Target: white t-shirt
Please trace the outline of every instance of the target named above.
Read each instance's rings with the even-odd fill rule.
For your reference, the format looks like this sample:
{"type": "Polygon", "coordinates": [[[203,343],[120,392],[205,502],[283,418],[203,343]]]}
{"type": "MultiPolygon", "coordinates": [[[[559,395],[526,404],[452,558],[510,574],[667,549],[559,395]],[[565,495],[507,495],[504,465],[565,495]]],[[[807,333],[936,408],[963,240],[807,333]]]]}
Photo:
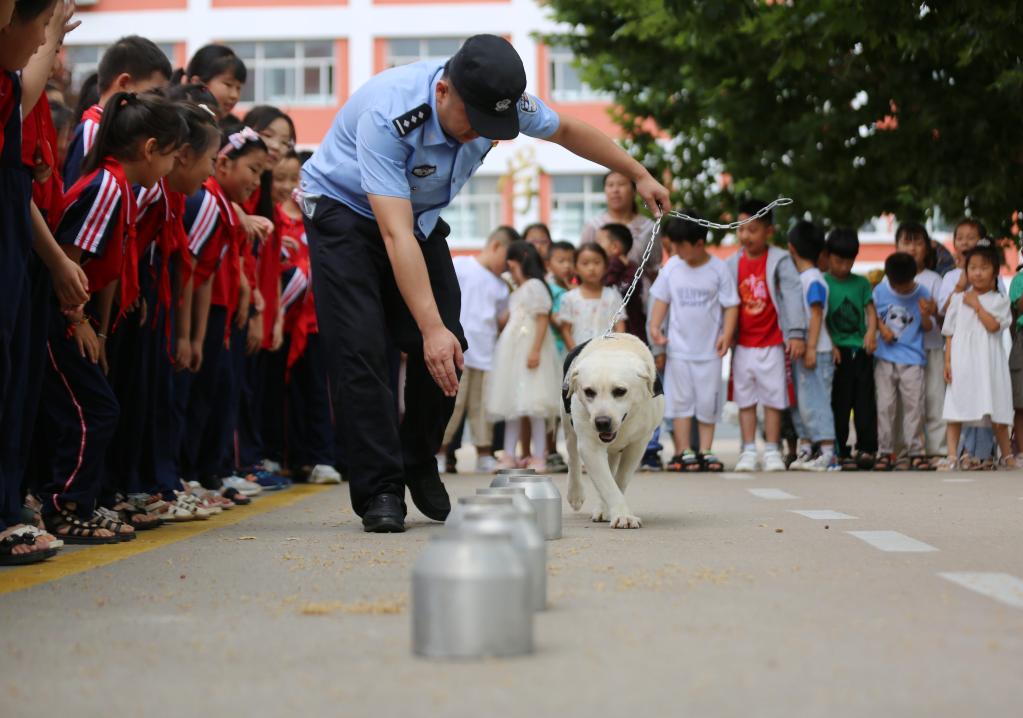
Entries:
{"type": "Polygon", "coordinates": [[[485,371],[491,370],[498,333],[497,318],[507,309],[510,290],[506,283],[483,266],[474,256],[459,256],[452,259],[461,292],[461,303],[460,320],[469,348],[464,354],[465,366],[485,371]]]}
{"type": "MultiPolygon", "coordinates": [[[[926,289],[938,304],[939,312],[941,307],[940,298],[943,281],[941,275],[931,269],[925,269],[916,275],[915,282],[926,289]]],[[[924,350],[943,349],[944,341],[942,336],[940,319],[932,317],[932,329],[924,334],[924,350]]]]}
{"type": "Polygon", "coordinates": [[[816,352],[831,352],[833,345],[826,324],[826,318],[828,307],[829,288],[819,269],[813,267],[799,273],[805,313],[809,323],[811,304],[820,304],[822,309],[820,330],[816,348],[816,352]]]}
{"type": "Polygon", "coordinates": [[[572,337],[576,345],[580,344],[602,334],[607,328],[611,318],[623,302],[620,294],[614,287],[604,287],[601,296],[595,299],[585,299],[579,286],[564,294],[561,300],[557,321],[570,323],[572,337]]]}
{"type": "Polygon", "coordinates": [[[725,262],[712,255],[707,263],[694,268],[677,256],[672,256],[662,268],[650,291],[651,297],[669,305],[668,338],[667,352],[669,357],[694,361],[705,361],[717,359],[716,343],[720,335],[723,323],[723,308],[738,306],[739,298],[736,284],[725,262]]]}

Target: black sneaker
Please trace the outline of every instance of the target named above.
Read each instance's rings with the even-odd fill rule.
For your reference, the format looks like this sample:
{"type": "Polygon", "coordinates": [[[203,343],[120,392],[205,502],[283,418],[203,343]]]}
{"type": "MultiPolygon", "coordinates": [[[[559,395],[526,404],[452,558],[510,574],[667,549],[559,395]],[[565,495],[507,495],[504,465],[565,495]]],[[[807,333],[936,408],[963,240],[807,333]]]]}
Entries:
{"type": "Polygon", "coordinates": [[[555,452],[548,455],[546,459],[546,469],[548,473],[567,473],[568,467],[564,459],[559,453],[555,452]]]}
{"type": "Polygon", "coordinates": [[[444,485],[436,472],[427,470],[406,472],[406,484],[414,504],[423,514],[432,520],[442,522],[446,520],[451,508],[450,500],[444,485]]]}
{"type": "Polygon", "coordinates": [[[398,496],[391,494],[380,494],[371,499],[363,516],[364,531],[374,533],[401,533],[405,531],[404,524],[405,508],[402,501],[398,496]]]}
{"type": "Polygon", "coordinates": [[[648,450],[643,456],[640,467],[640,471],[661,472],[665,470],[661,460],[659,451],[653,450],[648,450]]]}

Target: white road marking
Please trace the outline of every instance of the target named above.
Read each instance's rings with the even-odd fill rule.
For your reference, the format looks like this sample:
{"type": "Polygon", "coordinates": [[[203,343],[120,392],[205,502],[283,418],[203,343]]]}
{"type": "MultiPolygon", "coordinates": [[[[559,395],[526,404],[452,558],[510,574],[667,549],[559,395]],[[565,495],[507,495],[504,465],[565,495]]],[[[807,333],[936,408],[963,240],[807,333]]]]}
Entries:
{"type": "Polygon", "coordinates": [[[889,552],[929,552],[938,551],[938,549],[930,545],[912,538],[896,531],[883,530],[881,531],[849,531],[848,533],[882,551],[889,552]]]}
{"type": "Polygon", "coordinates": [[[767,500],[785,500],[798,499],[798,497],[780,489],[774,488],[757,488],[753,489],[747,489],[749,493],[759,498],[767,500]]]}
{"type": "Polygon", "coordinates": [[[941,577],[965,588],[1015,608],[1023,608],[1023,580],[1012,575],[1003,573],[967,572],[949,572],[937,574],[941,577]]]}
{"type": "Polygon", "coordinates": [[[858,518],[844,513],[831,510],[789,510],[792,512],[814,520],[846,520],[858,518]]]}
{"type": "Polygon", "coordinates": [[[752,473],[734,472],[725,472],[721,474],[722,478],[726,480],[751,480],[755,477],[752,473]]]}
{"type": "Polygon", "coordinates": [[[947,478],[942,480],[943,482],[948,483],[971,483],[975,481],[975,479],[959,478],[947,478]]]}

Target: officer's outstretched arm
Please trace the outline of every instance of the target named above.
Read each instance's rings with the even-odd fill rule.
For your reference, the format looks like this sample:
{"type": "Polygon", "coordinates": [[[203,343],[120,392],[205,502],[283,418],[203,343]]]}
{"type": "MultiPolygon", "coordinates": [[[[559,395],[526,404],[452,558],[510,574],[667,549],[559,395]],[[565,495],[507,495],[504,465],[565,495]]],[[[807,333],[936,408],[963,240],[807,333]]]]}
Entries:
{"type": "Polygon", "coordinates": [[[432,290],[423,254],[413,230],[413,214],[411,202],[404,198],[367,194],[368,199],[379,227],[399,290],[423,336],[424,359],[431,376],[447,396],[456,396],[459,380],[456,371],[463,369],[463,358],[460,343],[453,333],[446,328],[440,316],[432,290]]]}
{"type": "Polygon", "coordinates": [[[611,139],[594,127],[583,121],[576,118],[560,115],[560,123],[558,129],[547,140],[559,144],[575,154],[628,177],[635,182],[637,192],[655,216],[670,209],[670,199],[668,191],[650,175],[646,168],[615,144],[611,139]]]}

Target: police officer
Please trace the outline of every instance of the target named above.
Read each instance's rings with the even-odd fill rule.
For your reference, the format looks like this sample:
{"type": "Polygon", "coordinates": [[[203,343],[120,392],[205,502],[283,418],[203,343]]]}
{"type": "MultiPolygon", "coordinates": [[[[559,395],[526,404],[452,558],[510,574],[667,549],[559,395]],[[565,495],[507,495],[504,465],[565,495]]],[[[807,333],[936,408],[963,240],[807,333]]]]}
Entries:
{"type": "Polygon", "coordinates": [[[597,130],[575,118],[561,117],[525,90],[526,79],[521,60],[508,41],[490,34],[470,37],[448,62],[424,61],[382,72],[353,94],[336,117],[320,148],[304,167],[302,187],[319,325],[327,355],[339,440],[347,457],[352,505],[368,532],[402,532],[404,527],[406,485],[416,506],[429,518],[442,522],[451,508],[434,457],[453,408],[466,342],[459,323],[460,293],[446,239],[450,229],[439,215],[481,165],[497,140],[513,140],[520,132],[558,143],[578,155],[632,178],[648,207],[663,210],[669,207],[668,192],[638,163],[597,130]],[[400,422],[388,363],[398,350],[407,353],[404,418],[400,422]]]}

